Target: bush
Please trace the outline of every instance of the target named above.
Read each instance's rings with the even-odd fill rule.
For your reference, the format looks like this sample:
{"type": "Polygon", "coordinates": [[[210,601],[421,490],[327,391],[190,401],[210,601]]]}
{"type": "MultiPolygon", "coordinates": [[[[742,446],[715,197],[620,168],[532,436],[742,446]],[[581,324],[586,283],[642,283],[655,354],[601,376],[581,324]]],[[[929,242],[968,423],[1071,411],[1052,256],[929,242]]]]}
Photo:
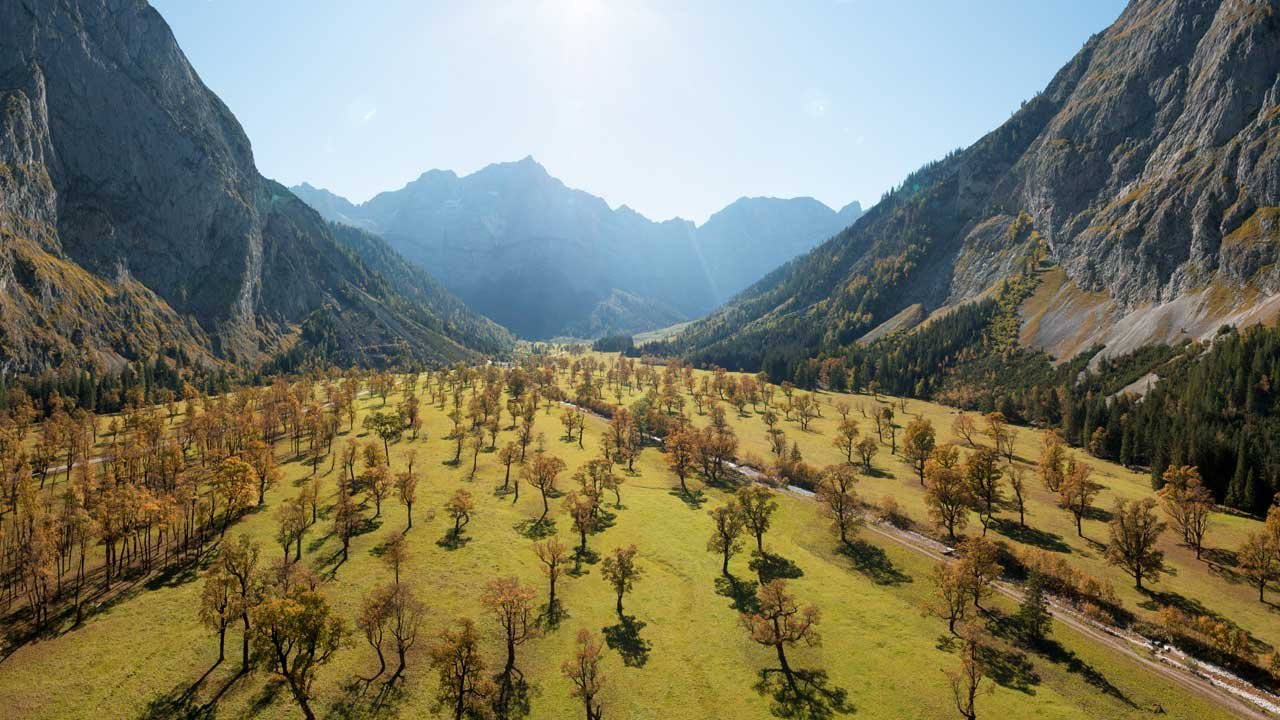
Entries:
{"type": "Polygon", "coordinates": [[[879,507],[878,519],[901,529],[908,529],[913,525],[912,521],[906,513],[901,509],[899,504],[895,497],[891,496],[884,496],[881,501],[879,507]]]}

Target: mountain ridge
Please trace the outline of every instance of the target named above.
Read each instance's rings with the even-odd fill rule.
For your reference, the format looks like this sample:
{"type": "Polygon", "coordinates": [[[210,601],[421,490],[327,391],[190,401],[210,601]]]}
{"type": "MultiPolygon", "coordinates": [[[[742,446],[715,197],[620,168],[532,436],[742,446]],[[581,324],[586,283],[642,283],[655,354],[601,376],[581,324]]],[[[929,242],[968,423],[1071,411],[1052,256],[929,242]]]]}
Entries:
{"type": "Polygon", "coordinates": [[[862,212],[856,200],[837,211],[812,198],[740,198],[699,225],[679,217],[655,222],[623,203],[614,209],[602,198],[564,184],[530,156],[512,162],[494,163],[463,177],[446,170],[428,170],[398,190],[381,192],[360,205],[310,184],[298,184],[292,190],[333,222],[343,222],[381,233],[394,248],[427,270],[474,307],[522,335],[537,339],[588,331],[591,335],[638,332],[701,316],[779,264],[808,249],[848,224],[862,212]]]}
{"type": "Polygon", "coordinates": [[[704,362],[759,367],[769,353],[800,356],[833,355],[916,303],[927,310],[923,317],[978,299],[1003,281],[1022,275],[1029,258],[1039,255],[1062,271],[1035,304],[1019,310],[1019,339],[1062,360],[1097,344],[1113,355],[1150,343],[1211,335],[1222,322],[1268,321],[1276,317],[1280,279],[1275,266],[1280,229],[1271,219],[1280,200],[1280,11],[1276,2],[1245,4],[1207,0],[1142,0],[1131,3],[1111,27],[1091,38],[1036,97],[976,143],[916,171],[848,229],[751,287],[732,303],[688,327],[672,348],[704,362]]]}
{"type": "Polygon", "coordinates": [[[5,112],[0,121],[0,183],[7,184],[0,252],[0,284],[10,291],[0,329],[0,364],[13,371],[30,372],[63,364],[119,364],[162,354],[193,362],[257,366],[287,352],[298,358],[308,338],[301,328],[319,312],[348,335],[329,347],[328,361],[379,365],[399,359],[444,362],[477,356],[468,345],[510,344],[490,321],[473,316],[452,325],[455,338],[442,333],[449,326],[431,306],[405,304],[395,285],[337,244],[319,215],[257,170],[249,141],[231,111],[199,80],[160,14],[141,0],[18,0],[0,9],[0,94],[5,112]]]}

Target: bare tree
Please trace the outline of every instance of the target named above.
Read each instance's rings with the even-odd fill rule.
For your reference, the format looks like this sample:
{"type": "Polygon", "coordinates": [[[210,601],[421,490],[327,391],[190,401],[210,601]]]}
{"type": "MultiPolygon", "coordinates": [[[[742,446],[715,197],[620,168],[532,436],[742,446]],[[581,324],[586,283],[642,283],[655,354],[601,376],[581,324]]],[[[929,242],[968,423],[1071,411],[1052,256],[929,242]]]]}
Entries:
{"type": "Polygon", "coordinates": [[[755,642],[774,649],[783,675],[792,693],[797,692],[795,674],[788,662],[785,649],[802,643],[811,646],[819,644],[821,638],[814,627],[820,622],[820,613],[816,607],[810,606],[801,609],[794,596],[789,593],[785,580],[775,579],[759,587],[757,592],[758,610],[740,614],[740,621],[755,642]]]}
{"type": "Polygon", "coordinates": [[[562,672],[573,684],[572,696],[582,701],[586,720],[603,720],[603,705],[596,699],[604,683],[605,677],[599,667],[604,647],[586,628],[579,630],[576,640],[576,646],[574,658],[563,663],[561,668],[562,672]]]}

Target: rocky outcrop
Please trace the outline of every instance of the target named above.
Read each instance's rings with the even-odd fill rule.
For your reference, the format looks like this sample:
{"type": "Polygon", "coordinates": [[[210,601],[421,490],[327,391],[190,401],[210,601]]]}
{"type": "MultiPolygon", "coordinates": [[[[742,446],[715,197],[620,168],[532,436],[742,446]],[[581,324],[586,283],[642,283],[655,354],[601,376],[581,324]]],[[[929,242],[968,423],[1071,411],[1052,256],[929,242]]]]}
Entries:
{"type": "Polygon", "coordinates": [[[1211,334],[1221,323],[1262,321],[1275,318],[1280,277],[1275,261],[1280,242],[1280,4],[1273,0],[1134,0],[1110,28],[1090,39],[1049,85],[1003,125],[968,148],[919,170],[848,230],[750,290],[735,303],[686,331],[681,347],[706,359],[729,355],[743,361],[757,360],[782,339],[813,352],[836,349],[918,302],[931,312],[975,298],[1027,265],[1021,260],[1041,248],[1062,272],[1056,301],[1025,312],[1023,340],[1065,358],[1098,342],[1114,353],[1144,344],[1211,334]],[[1040,240],[1005,230],[1024,215],[1040,240]]]}
{"type": "Polygon", "coordinates": [[[437,277],[472,306],[521,335],[538,339],[564,335],[630,333],[661,327],[704,314],[785,261],[809,249],[851,223],[862,212],[856,202],[837,212],[812,199],[741,198],[699,227],[681,219],[657,223],[626,207],[611,209],[603,199],[566,186],[530,157],[517,162],[494,164],[463,178],[441,169],[428,172],[399,190],[380,194],[358,206],[330,192],[304,184],[292,190],[331,221],[375,230],[400,252],[437,277]]]}
{"type": "MultiPolygon", "coordinates": [[[[185,352],[251,366],[297,343],[301,324],[318,312],[349,318],[354,333],[328,352],[337,362],[380,362],[389,356],[376,349],[394,345],[423,360],[465,357],[470,337],[461,332],[444,347],[417,344],[436,316],[432,308],[396,309],[401,300],[394,288],[336,243],[323,220],[284,188],[257,173],[248,139],[232,114],[198,79],[160,15],[140,0],[16,0],[0,5],[0,90],[5,112],[0,151],[13,192],[0,199],[7,218],[1,256],[29,255],[38,247],[58,273],[44,272],[34,293],[82,318],[89,331],[70,345],[85,345],[88,351],[126,358],[181,342],[185,352]],[[135,295],[158,332],[141,347],[115,339],[116,317],[65,303],[123,291],[135,295]]],[[[40,320],[31,307],[16,307],[6,315],[7,333],[0,354],[8,364],[30,370],[49,363],[33,349],[63,336],[61,329],[32,335],[40,320]]]]}

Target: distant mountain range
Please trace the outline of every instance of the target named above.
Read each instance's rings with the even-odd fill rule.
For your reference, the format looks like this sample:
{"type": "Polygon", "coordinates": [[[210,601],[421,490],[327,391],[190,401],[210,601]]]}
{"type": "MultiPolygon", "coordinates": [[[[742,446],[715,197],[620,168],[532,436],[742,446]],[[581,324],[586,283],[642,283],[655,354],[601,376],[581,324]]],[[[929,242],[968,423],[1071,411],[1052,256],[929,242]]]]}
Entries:
{"type": "MultiPolygon", "coordinates": [[[[1019,344],[1064,359],[1095,346],[1115,355],[1149,343],[1211,337],[1221,325],[1273,322],[1280,316],[1280,8],[1275,1],[1155,0],[1131,2],[1111,27],[1091,38],[1049,84],[1006,122],[971,146],[915,172],[852,226],[802,258],[776,271],[718,311],[688,327],[671,348],[699,361],[749,368],[767,365],[785,374],[811,356],[845,354],[851,344],[901,336],[977,299],[999,296],[1005,304],[995,314],[1019,344]],[[1027,288],[1027,293],[1000,292],[1006,280],[1027,288]]],[[[965,339],[980,346],[983,335],[965,339]]]]}
{"type": "Polygon", "coordinates": [[[378,364],[413,358],[424,362],[449,362],[507,350],[513,342],[507,331],[473,312],[375,236],[332,227],[285,188],[259,175],[242,126],[192,69],[162,17],[143,2],[124,0],[14,0],[0,4],[0,241],[0,371],[26,373],[59,366],[115,368],[128,361],[166,356],[179,363],[259,365],[277,360],[378,364]]]}
{"type": "Polygon", "coordinates": [[[359,206],[329,191],[303,183],[291,190],[329,220],[377,233],[399,252],[422,267],[472,307],[523,337],[541,339],[564,335],[587,337],[650,330],[701,316],[787,260],[805,252],[855,221],[863,212],[856,201],[837,212],[811,198],[741,198],[698,226],[681,218],[657,223],[624,206],[612,210],[603,199],[566,186],[530,157],[516,162],[493,164],[463,178],[450,171],[431,170],[399,190],[381,193],[359,206]]]}

